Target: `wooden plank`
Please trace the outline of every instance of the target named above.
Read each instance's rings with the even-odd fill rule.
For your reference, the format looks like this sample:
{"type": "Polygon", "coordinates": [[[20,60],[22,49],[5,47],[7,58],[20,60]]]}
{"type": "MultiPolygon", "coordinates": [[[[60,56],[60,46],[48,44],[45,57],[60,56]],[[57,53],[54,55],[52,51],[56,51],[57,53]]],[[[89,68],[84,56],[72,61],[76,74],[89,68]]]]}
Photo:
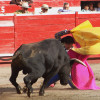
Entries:
{"type": "Polygon", "coordinates": [[[96,55],[90,55],[89,59],[90,58],[96,57],[94,58],[100,57],[100,54],[96,55]]]}
{"type": "Polygon", "coordinates": [[[99,14],[95,13],[93,14],[78,14],[78,18],[84,19],[87,18],[100,18],[100,14],[98,13],[99,14]]]}
{"type": "Polygon", "coordinates": [[[6,48],[2,49],[4,48],[0,49],[0,54],[12,53],[10,54],[14,53],[14,49],[12,48],[9,49],[9,48],[4,49],[6,48]]]}
{"type": "Polygon", "coordinates": [[[16,21],[16,25],[21,26],[19,27],[24,26],[29,26],[40,25],[44,26],[42,25],[56,25],[60,24],[58,25],[63,24],[67,24],[74,23],[75,22],[75,18],[62,18],[56,19],[58,18],[54,19],[43,19],[29,20],[18,20],[16,21]],[[70,19],[70,20],[69,21],[69,19],[70,19]],[[28,24],[25,24],[26,23],[28,24]]]}
{"type": "MultiPolygon", "coordinates": [[[[44,31],[46,30],[42,31],[36,31],[38,30],[34,31],[34,30],[29,31],[25,31],[25,30],[22,32],[18,32],[16,35],[16,39],[21,39],[25,38],[23,39],[31,38],[29,39],[33,38],[37,38],[36,37],[40,38],[45,37],[49,37],[60,31],[65,29],[67,27],[64,28],[63,26],[63,29],[59,30],[54,30],[44,31]],[[21,33],[21,34],[20,35],[20,33],[21,33]]],[[[71,24],[71,26],[72,26],[72,25],[71,24]]],[[[74,25],[73,26],[74,28],[74,25]]]]}
{"type": "Polygon", "coordinates": [[[24,44],[37,42],[44,40],[44,38],[38,38],[32,41],[31,39],[31,41],[27,40],[26,42],[26,40],[20,41],[22,40],[17,40],[15,47],[15,51],[20,45],[24,44]]]}
{"type": "MultiPolygon", "coordinates": [[[[14,50],[13,46],[2,46],[4,45],[0,46],[1,50],[0,48],[1,51],[4,50],[4,52],[8,50],[7,54],[8,53],[9,53],[10,50],[14,50]]],[[[15,51],[11,52],[14,53],[14,52],[15,51]]]]}
{"type": "Polygon", "coordinates": [[[8,16],[10,15],[7,16],[3,15],[5,16],[0,16],[0,20],[13,20],[13,16],[8,16]]]}
{"type": "Polygon", "coordinates": [[[11,32],[7,33],[0,33],[0,40],[3,39],[1,40],[9,39],[13,39],[14,41],[14,33],[9,33],[11,32]]]}
{"type": "Polygon", "coordinates": [[[36,34],[38,35],[32,34],[28,34],[30,35],[24,34],[20,36],[16,36],[19,38],[17,40],[16,38],[16,42],[18,40],[23,41],[24,40],[29,41],[33,41],[34,40],[35,42],[35,39],[39,39],[43,38],[47,39],[48,38],[53,38],[55,33],[55,32],[51,34],[48,34],[44,33],[46,34],[40,33],[42,34],[38,33],[36,34]],[[25,37],[27,38],[23,38],[23,36],[25,37]]]}
{"type": "Polygon", "coordinates": [[[6,47],[4,46],[14,47],[14,39],[1,40],[0,38],[0,47],[6,47]]]}
{"type": "Polygon", "coordinates": [[[95,21],[94,18],[86,18],[88,19],[84,18],[86,19],[78,19],[78,25],[87,20],[89,20],[93,26],[94,27],[100,27],[100,18],[95,18],[95,21]]]}
{"type": "Polygon", "coordinates": [[[44,32],[53,31],[59,31],[67,29],[72,29],[75,25],[75,23],[70,23],[72,24],[68,24],[56,25],[50,25],[38,26],[39,27],[35,26],[21,26],[23,27],[16,26],[16,30],[17,34],[20,33],[20,34],[24,32],[27,33],[25,32],[29,33],[28,32],[38,31],[36,32],[40,31],[44,32]]]}
{"type": "Polygon", "coordinates": [[[52,19],[65,18],[74,18],[75,16],[75,14],[59,14],[55,15],[39,15],[25,16],[21,16],[17,15],[16,18],[16,20],[29,20],[42,19],[52,19]]]}
{"type": "Polygon", "coordinates": [[[14,35],[14,27],[0,27],[0,34],[3,33],[13,33],[14,35]]]}
{"type": "Polygon", "coordinates": [[[14,40],[14,27],[0,27],[0,40],[3,39],[1,40],[9,39],[7,40],[12,39],[14,40]]]}

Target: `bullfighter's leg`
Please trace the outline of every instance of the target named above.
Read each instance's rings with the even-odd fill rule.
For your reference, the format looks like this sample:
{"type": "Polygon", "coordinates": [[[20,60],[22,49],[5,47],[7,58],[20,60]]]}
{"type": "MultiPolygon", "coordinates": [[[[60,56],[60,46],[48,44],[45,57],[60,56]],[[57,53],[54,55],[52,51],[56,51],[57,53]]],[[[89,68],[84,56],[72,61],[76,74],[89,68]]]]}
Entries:
{"type": "Polygon", "coordinates": [[[16,88],[17,93],[20,94],[22,93],[20,85],[16,82],[16,79],[18,75],[19,71],[18,67],[12,66],[11,67],[12,73],[10,79],[9,78],[10,81],[16,88]]]}
{"type": "Polygon", "coordinates": [[[46,88],[47,84],[50,80],[51,78],[57,74],[59,70],[58,67],[54,67],[48,74],[45,78],[43,84],[41,88],[40,87],[39,95],[42,96],[44,95],[44,89],[46,88]]]}
{"type": "Polygon", "coordinates": [[[52,84],[58,81],[59,79],[60,81],[59,75],[57,73],[55,76],[51,78],[49,82],[47,84],[46,88],[47,88],[52,84]]]}

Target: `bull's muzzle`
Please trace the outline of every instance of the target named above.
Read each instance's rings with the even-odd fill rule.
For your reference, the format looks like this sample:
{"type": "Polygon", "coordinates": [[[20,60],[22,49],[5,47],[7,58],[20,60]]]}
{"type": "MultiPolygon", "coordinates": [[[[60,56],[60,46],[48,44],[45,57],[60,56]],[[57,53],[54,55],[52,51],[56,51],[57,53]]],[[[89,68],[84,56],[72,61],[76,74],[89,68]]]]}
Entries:
{"type": "Polygon", "coordinates": [[[63,85],[67,85],[68,83],[68,78],[66,74],[62,74],[61,76],[60,74],[60,84],[63,85]]]}

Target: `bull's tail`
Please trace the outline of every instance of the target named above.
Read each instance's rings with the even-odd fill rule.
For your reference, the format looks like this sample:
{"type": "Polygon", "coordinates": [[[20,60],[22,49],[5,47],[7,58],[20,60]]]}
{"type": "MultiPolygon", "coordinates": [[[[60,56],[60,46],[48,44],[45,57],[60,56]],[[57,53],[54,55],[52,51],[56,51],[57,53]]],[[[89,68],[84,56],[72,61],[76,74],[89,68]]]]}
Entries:
{"type": "Polygon", "coordinates": [[[16,54],[10,58],[6,59],[3,58],[5,57],[1,57],[0,60],[5,61],[7,61],[15,59],[19,54],[18,52],[17,54],[16,54]]]}
{"type": "Polygon", "coordinates": [[[86,67],[88,66],[80,60],[75,58],[71,58],[73,59],[70,59],[70,65],[74,65],[72,64],[75,62],[79,63],[86,67]]]}
{"type": "Polygon", "coordinates": [[[14,59],[21,53],[21,49],[23,45],[21,45],[15,52],[13,56],[11,58],[5,59],[3,58],[5,57],[0,57],[0,60],[5,61],[13,60],[14,59]]]}

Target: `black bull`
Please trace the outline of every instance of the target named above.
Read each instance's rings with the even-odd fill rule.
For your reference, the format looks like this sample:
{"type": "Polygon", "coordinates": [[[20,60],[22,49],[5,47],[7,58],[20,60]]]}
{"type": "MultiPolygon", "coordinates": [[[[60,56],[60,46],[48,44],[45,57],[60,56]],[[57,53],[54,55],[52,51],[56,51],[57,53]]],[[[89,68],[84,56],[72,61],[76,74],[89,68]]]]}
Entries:
{"type": "Polygon", "coordinates": [[[44,89],[45,89],[47,84],[52,77],[58,73],[58,74],[60,78],[60,82],[62,85],[66,85],[68,82],[68,78],[70,73],[71,67],[70,68],[70,63],[74,62],[74,60],[70,60],[69,56],[68,55],[64,49],[64,48],[61,43],[61,42],[55,39],[48,39],[40,42],[28,44],[24,44],[20,46],[16,52],[15,52],[13,57],[11,58],[12,60],[11,66],[12,72],[10,79],[11,83],[16,87],[17,93],[21,93],[21,89],[20,85],[16,82],[16,79],[18,75],[19,71],[23,70],[23,74],[27,74],[24,78],[24,82],[26,86],[27,90],[27,93],[29,97],[31,92],[32,94],[33,89],[32,88],[32,84],[36,82],[39,79],[37,78],[43,77],[44,79],[44,81],[39,93],[39,95],[43,95],[44,93],[44,89]]]}

